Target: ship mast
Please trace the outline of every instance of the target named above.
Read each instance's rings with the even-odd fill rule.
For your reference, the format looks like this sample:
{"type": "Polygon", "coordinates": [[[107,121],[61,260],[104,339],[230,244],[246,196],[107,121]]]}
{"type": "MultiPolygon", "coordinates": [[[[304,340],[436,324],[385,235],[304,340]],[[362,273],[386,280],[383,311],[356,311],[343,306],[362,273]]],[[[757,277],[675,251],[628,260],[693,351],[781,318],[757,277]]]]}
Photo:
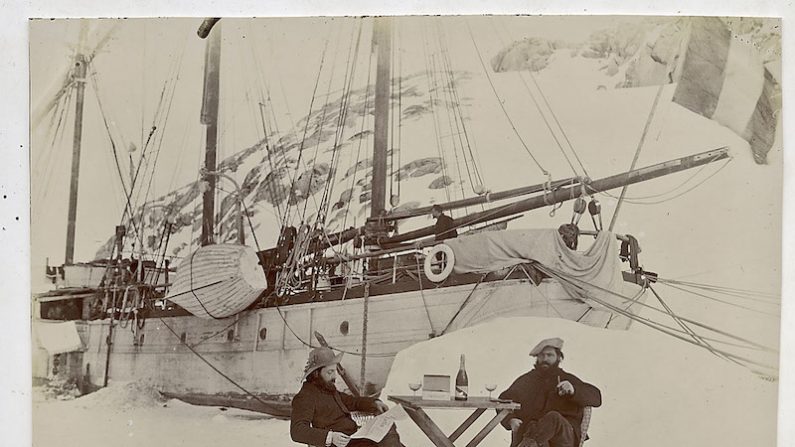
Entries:
{"type": "MultiPolygon", "coordinates": [[[[201,115],[201,123],[206,125],[206,146],[204,171],[211,173],[216,172],[216,153],[218,134],[218,125],[220,65],[221,28],[218,23],[209,30],[209,38],[207,42],[205,57],[203,101],[201,115]]],[[[215,175],[205,175],[203,179],[205,187],[203,193],[203,203],[202,230],[200,242],[202,246],[213,244],[215,188],[217,179],[215,175]]]]}
{"type": "Polygon", "coordinates": [[[74,261],[75,237],[78,193],[82,136],[84,100],[87,66],[89,59],[85,53],[85,42],[87,31],[85,22],[81,28],[77,53],[74,60],[74,66],[72,72],[72,82],[76,89],[75,116],[73,138],[73,145],[68,214],[65,255],[64,264],[71,265],[74,261]]]}
{"type": "Polygon", "coordinates": [[[375,112],[372,185],[371,208],[371,218],[379,218],[385,209],[387,162],[388,124],[389,114],[390,69],[391,41],[391,17],[377,17],[374,22],[373,35],[373,44],[378,48],[375,93],[375,112]]]}
{"type": "Polygon", "coordinates": [[[73,148],[71,168],[71,176],[68,215],[65,256],[64,264],[69,265],[73,264],[74,258],[76,221],[79,179],[83,116],[85,84],[87,60],[84,54],[81,52],[76,55],[74,65],[73,76],[76,92],[75,117],[73,139],[73,148]]]}

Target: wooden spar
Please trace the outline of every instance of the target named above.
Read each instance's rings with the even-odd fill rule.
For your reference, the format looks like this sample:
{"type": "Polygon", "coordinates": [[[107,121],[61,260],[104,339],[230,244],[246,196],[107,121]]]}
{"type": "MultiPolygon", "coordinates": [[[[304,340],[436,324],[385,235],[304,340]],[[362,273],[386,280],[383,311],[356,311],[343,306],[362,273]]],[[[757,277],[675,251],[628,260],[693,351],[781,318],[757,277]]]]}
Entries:
{"type": "MultiPolygon", "coordinates": [[[[654,117],[657,106],[666,82],[661,82],[661,83],[658,89],[639,141],[632,161],[629,170],[630,171],[634,170],[649,129],[654,117]]],[[[628,184],[623,185],[623,186],[610,223],[607,231],[612,231],[617,220],[617,217],[625,197],[626,192],[628,188],[628,184]]],[[[666,77],[670,71],[666,69],[666,77]]]]}
{"type": "MultiPolygon", "coordinates": [[[[444,210],[456,209],[515,197],[544,191],[544,183],[497,192],[485,194],[480,196],[437,204],[444,210]]],[[[385,216],[383,220],[397,220],[426,215],[430,214],[432,206],[427,206],[409,210],[391,213],[385,216]]],[[[553,182],[549,185],[549,189],[554,189],[564,185],[578,181],[577,177],[553,182]]]]}
{"type": "Polygon", "coordinates": [[[372,185],[371,208],[371,217],[378,217],[385,210],[387,149],[390,84],[391,30],[390,17],[377,17],[374,22],[373,39],[378,51],[375,92],[375,112],[372,185]]]}
{"type": "MultiPolygon", "coordinates": [[[[592,181],[587,184],[562,187],[550,193],[536,196],[515,202],[511,204],[462,217],[454,220],[454,226],[459,227],[502,218],[542,207],[549,206],[579,197],[582,193],[591,194],[609,190],[628,184],[634,184],[669,174],[704,165],[716,161],[728,158],[728,147],[717,149],[657,164],[636,170],[592,181]]],[[[430,226],[388,238],[384,238],[379,241],[382,247],[386,247],[392,244],[413,240],[434,234],[434,226],[430,226]]]]}
{"type": "MultiPolygon", "coordinates": [[[[337,370],[340,376],[348,387],[351,394],[360,398],[361,394],[358,387],[350,375],[341,364],[337,363],[337,370]]],[[[329,346],[324,336],[317,331],[314,331],[314,335],[322,347],[326,347],[330,347],[329,346]]]]}
{"type": "MultiPolygon", "coordinates": [[[[221,25],[213,27],[206,47],[204,77],[204,90],[201,117],[201,123],[206,125],[206,135],[205,170],[209,172],[216,172],[216,153],[218,130],[219,87],[220,69],[221,25]]],[[[213,244],[215,187],[217,179],[215,176],[209,175],[202,179],[208,186],[203,193],[203,203],[202,230],[200,242],[202,246],[213,244]]]]}
{"type": "Polygon", "coordinates": [[[75,233],[79,178],[84,100],[85,85],[87,68],[86,69],[87,62],[85,57],[82,53],[78,53],[75,58],[73,76],[73,81],[76,87],[75,120],[73,138],[73,148],[71,170],[71,176],[68,215],[65,257],[64,262],[67,266],[73,264],[74,259],[75,239],[75,233]]]}
{"type": "Polygon", "coordinates": [[[201,39],[205,39],[209,34],[215,25],[221,18],[206,18],[197,30],[197,34],[201,39]]]}

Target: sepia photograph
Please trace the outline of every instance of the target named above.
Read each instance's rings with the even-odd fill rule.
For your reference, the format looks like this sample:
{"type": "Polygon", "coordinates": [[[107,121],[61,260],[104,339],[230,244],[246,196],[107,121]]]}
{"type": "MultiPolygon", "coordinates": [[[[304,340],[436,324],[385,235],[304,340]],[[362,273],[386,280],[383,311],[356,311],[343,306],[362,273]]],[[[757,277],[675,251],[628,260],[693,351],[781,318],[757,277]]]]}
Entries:
{"type": "Polygon", "coordinates": [[[219,445],[436,447],[776,446],[782,303],[782,219],[784,168],[782,112],[782,18],[622,15],[386,15],[350,17],[29,19],[32,436],[33,446],[219,445]]]}

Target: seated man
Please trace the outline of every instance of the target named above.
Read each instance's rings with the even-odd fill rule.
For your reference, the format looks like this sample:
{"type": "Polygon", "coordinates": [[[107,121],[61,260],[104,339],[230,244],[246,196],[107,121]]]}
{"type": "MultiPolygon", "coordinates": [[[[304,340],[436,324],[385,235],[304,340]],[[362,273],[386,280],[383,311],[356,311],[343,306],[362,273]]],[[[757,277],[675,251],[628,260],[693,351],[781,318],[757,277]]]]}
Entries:
{"type": "Polygon", "coordinates": [[[503,426],[512,431],[512,440],[511,447],[574,447],[579,445],[583,408],[587,406],[596,407],[601,406],[601,393],[599,389],[562,370],[559,365],[564,356],[562,352],[563,339],[555,338],[542,340],[529,354],[536,357],[534,369],[517,378],[511,386],[498,397],[502,399],[509,399],[521,404],[521,409],[515,411],[502,422],[503,426]]]}
{"type": "Polygon", "coordinates": [[[383,439],[377,443],[367,439],[350,439],[350,435],[357,431],[357,426],[350,414],[351,411],[361,411],[379,413],[385,412],[388,408],[381,400],[365,397],[357,397],[337,391],[336,384],[337,365],[344,354],[335,355],[331,349],[324,347],[312,349],[305,369],[302,388],[293,398],[290,431],[292,440],[299,443],[322,447],[334,446],[341,447],[370,447],[374,446],[387,447],[403,447],[394,425],[383,439]]]}

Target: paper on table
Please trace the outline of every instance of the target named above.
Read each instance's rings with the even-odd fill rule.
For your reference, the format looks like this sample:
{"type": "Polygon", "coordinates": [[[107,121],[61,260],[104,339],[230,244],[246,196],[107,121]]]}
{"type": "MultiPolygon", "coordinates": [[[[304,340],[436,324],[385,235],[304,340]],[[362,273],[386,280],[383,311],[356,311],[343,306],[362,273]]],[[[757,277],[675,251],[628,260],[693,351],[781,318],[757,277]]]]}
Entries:
{"type": "Polygon", "coordinates": [[[401,405],[397,405],[387,411],[376,416],[367,422],[349,438],[354,439],[369,439],[375,442],[380,442],[385,436],[396,420],[402,420],[407,416],[401,405]]]}

